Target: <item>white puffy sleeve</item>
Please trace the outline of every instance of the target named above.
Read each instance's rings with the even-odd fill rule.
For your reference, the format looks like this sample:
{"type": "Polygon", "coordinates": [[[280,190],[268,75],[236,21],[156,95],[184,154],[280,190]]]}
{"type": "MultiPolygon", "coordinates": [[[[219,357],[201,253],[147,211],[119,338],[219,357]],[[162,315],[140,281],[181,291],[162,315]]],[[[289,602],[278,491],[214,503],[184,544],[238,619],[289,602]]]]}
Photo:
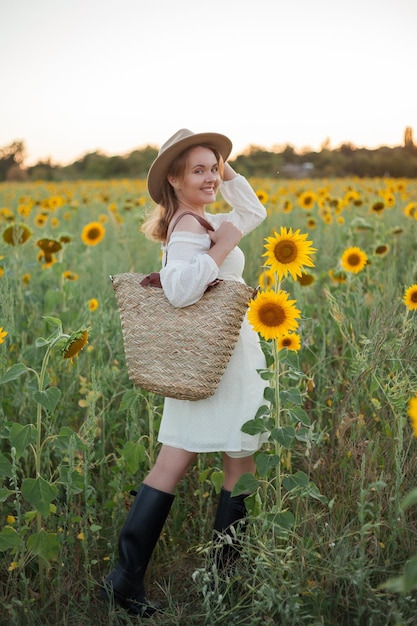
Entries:
{"type": "Polygon", "coordinates": [[[258,226],[266,217],[266,209],[261,203],[247,180],[239,174],[231,180],[221,182],[220,191],[225,201],[232,206],[232,211],[225,213],[208,216],[209,221],[217,228],[221,222],[227,220],[233,223],[246,235],[258,226]]]}
{"type": "Polygon", "coordinates": [[[202,297],[209,283],[216,279],[219,273],[219,269],[215,261],[207,253],[210,248],[210,237],[206,234],[196,234],[184,231],[173,232],[166,250],[167,261],[160,273],[162,287],[167,298],[173,306],[184,307],[195,303],[202,297]]]}

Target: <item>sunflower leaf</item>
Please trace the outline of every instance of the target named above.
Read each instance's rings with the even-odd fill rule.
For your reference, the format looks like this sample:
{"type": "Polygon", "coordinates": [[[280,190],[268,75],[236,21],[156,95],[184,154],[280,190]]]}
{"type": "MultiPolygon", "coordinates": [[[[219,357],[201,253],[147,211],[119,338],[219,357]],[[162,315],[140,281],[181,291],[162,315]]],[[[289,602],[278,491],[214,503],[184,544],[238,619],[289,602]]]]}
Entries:
{"type": "Polygon", "coordinates": [[[262,418],[255,418],[244,423],[241,429],[244,433],[252,435],[260,433],[268,432],[265,422],[262,418]]]}
{"type": "Polygon", "coordinates": [[[4,384],[16,379],[28,371],[28,369],[25,364],[21,363],[17,363],[12,366],[3,376],[0,380],[0,384],[4,384]]]}
{"type": "Polygon", "coordinates": [[[252,493],[256,491],[259,485],[259,481],[250,473],[244,473],[238,480],[234,487],[232,492],[232,496],[239,495],[246,492],[250,492],[252,493]]]}
{"type": "Polygon", "coordinates": [[[51,387],[43,391],[39,391],[35,392],[34,397],[36,402],[42,405],[49,413],[53,412],[57,405],[61,395],[60,389],[56,387],[51,387]]]}
{"type": "Polygon", "coordinates": [[[297,405],[301,405],[303,402],[303,400],[299,389],[295,387],[290,388],[281,390],[279,395],[282,402],[286,403],[287,402],[297,405]]]}
{"type": "Polygon", "coordinates": [[[256,465],[258,473],[260,477],[264,477],[268,475],[269,470],[275,468],[278,464],[280,459],[278,455],[274,454],[269,454],[265,452],[260,452],[256,457],[256,465]]]}
{"type": "Polygon", "coordinates": [[[289,449],[292,444],[295,437],[295,429],[292,425],[288,425],[283,427],[278,428],[274,428],[271,433],[271,437],[275,440],[279,442],[282,447],[289,449]]]}

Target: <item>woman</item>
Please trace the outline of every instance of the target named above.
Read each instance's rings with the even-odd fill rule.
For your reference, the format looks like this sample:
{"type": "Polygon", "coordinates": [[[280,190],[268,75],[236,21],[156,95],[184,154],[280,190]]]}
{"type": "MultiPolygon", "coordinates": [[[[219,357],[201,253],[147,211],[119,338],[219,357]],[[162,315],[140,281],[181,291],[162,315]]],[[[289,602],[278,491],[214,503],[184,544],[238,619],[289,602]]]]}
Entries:
{"type": "MultiPolygon", "coordinates": [[[[254,455],[268,436],[242,434],[241,427],[245,422],[253,418],[262,402],[265,383],[256,371],[265,366],[265,360],[256,334],[245,319],[233,354],[215,395],[202,400],[188,401],[166,398],[158,438],[162,445],[155,464],[139,489],[119,537],[119,566],[106,578],[103,596],[109,597],[132,613],[144,616],[152,614],[157,608],[146,599],[143,576],[172,504],[177,483],[182,479],[199,452],[223,451],[224,479],[214,523],[215,534],[234,531],[246,516],[244,501],[247,494],[231,497],[232,489],[243,473],[255,473],[254,455]]],[[[148,174],[148,191],[158,206],[142,228],[146,235],[162,244],[163,266],[160,275],[164,293],[174,307],[190,306],[201,298],[209,284],[216,279],[243,281],[244,256],[238,245],[242,236],[247,234],[263,221],[266,215],[265,209],[246,180],[235,172],[226,161],[233,146],[226,136],[215,133],[195,134],[183,128],[163,145],[148,174]],[[206,206],[215,201],[219,187],[224,198],[233,208],[229,213],[213,215],[206,213],[206,206]],[[208,231],[199,221],[203,217],[215,228],[208,231]]],[[[228,542],[216,558],[217,567],[223,567],[237,555],[228,542]]]]}

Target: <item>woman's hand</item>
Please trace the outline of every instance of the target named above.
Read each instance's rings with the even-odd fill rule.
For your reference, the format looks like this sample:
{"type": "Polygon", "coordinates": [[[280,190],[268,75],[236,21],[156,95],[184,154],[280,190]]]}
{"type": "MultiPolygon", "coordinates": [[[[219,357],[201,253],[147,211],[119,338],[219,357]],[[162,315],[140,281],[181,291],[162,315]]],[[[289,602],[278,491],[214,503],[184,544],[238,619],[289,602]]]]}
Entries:
{"type": "Polygon", "coordinates": [[[228,162],[224,163],[223,179],[225,181],[231,180],[237,176],[237,174],[228,162]]]}
{"type": "Polygon", "coordinates": [[[208,231],[211,240],[214,244],[208,253],[215,261],[218,266],[220,266],[231,251],[240,241],[243,235],[242,231],[231,222],[227,221],[223,221],[217,230],[213,231],[208,231]]]}

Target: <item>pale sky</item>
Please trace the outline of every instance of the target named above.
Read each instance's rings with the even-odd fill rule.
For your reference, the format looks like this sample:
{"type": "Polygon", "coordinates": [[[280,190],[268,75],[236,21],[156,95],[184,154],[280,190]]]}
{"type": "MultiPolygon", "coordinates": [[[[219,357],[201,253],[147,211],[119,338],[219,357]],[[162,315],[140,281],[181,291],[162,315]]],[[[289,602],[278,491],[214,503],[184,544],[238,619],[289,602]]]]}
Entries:
{"type": "Polygon", "coordinates": [[[267,147],[289,144],[298,149],[308,146],[318,150],[327,137],[333,149],[347,140],[359,146],[402,145],[405,126],[411,126],[417,139],[417,85],[415,69],[417,58],[417,0],[0,0],[0,148],[16,140],[25,140],[29,164],[50,157],[53,163],[69,163],[88,152],[100,150],[108,154],[124,154],[147,144],[159,146],[182,126],[197,132],[210,131],[226,133],[234,143],[234,156],[251,144],[267,147]]]}

